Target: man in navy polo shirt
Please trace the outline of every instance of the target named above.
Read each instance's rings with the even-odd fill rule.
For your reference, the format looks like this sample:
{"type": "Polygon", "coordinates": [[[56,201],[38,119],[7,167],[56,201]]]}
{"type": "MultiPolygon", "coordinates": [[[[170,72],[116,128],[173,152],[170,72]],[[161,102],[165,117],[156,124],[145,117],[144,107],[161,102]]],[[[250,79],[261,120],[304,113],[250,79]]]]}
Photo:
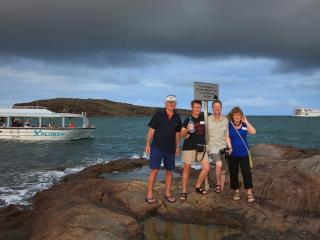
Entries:
{"type": "Polygon", "coordinates": [[[149,123],[149,128],[147,136],[145,151],[148,155],[150,152],[150,167],[151,171],[148,178],[148,182],[146,202],[151,204],[157,202],[153,195],[153,190],[157,174],[158,174],[162,160],[166,171],[166,188],[165,199],[171,203],[175,202],[175,198],[171,194],[172,177],[173,173],[172,172],[175,168],[175,155],[179,153],[180,133],[181,127],[181,119],[179,115],[175,110],[176,106],[176,97],[173,95],[167,95],[165,103],[165,108],[154,114],[149,123]],[[153,141],[150,148],[151,139],[153,141]]]}

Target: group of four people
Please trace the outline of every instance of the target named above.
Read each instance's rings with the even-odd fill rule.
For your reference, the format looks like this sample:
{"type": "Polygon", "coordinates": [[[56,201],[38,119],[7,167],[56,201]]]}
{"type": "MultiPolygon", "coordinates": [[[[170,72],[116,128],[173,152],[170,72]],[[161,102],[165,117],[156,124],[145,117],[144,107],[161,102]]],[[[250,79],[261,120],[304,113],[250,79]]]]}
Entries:
{"type": "Polygon", "coordinates": [[[240,167],[243,177],[244,187],[247,191],[247,201],[250,203],[255,200],[252,191],[252,180],[250,160],[249,158],[250,154],[247,139],[247,133],[251,134],[255,134],[256,130],[248,121],[239,107],[234,107],[229,114],[228,118],[222,115],[222,103],[219,99],[212,102],[212,110],[213,114],[209,116],[207,126],[205,126],[204,116],[201,113],[202,105],[202,101],[194,99],[191,103],[192,112],[182,123],[180,116],[175,110],[177,104],[175,95],[168,95],[165,101],[165,108],[154,114],[149,123],[149,128],[146,143],[145,152],[150,155],[150,167],[151,171],[148,180],[146,202],[150,204],[158,202],[153,193],[154,186],[162,161],[166,170],[165,179],[166,184],[165,199],[172,204],[176,201],[171,191],[172,180],[173,172],[175,168],[175,156],[180,154],[180,138],[184,139],[182,150],[182,158],[184,165],[182,179],[182,191],[180,194],[180,200],[183,201],[187,200],[188,192],[188,182],[191,165],[197,161],[201,163],[201,171],[195,183],[194,192],[201,194],[207,194],[207,191],[201,187],[210,170],[209,157],[215,162],[216,183],[215,192],[220,194],[223,190],[226,175],[229,169],[230,175],[230,186],[234,191],[233,200],[241,200],[238,176],[240,167]],[[208,136],[206,141],[205,127],[207,127],[208,136]]]}

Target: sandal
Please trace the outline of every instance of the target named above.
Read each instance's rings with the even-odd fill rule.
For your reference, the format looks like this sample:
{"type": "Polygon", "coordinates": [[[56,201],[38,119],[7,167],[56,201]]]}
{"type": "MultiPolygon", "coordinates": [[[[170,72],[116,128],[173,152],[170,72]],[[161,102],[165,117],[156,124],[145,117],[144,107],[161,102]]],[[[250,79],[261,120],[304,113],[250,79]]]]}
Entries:
{"type": "Polygon", "coordinates": [[[248,194],[247,197],[247,202],[250,203],[254,202],[255,200],[254,196],[252,195],[254,194],[248,194]]]}
{"type": "Polygon", "coordinates": [[[145,198],[145,201],[149,204],[153,204],[157,202],[157,199],[156,199],[152,197],[150,198],[145,198]]]}
{"type": "Polygon", "coordinates": [[[216,185],[215,192],[217,193],[221,193],[222,189],[221,190],[221,185],[216,185]]]}
{"type": "Polygon", "coordinates": [[[202,194],[203,195],[207,194],[207,191],[203,189],[200,187],[195,187],[195,192],[198,193],[202,194]]]}
{"type": "Polygon", "coordinates": [[[237,201],[241,199],[240,192],[234,192],[233,199],[235,201],[237,201]]]}
{"type": "Polygon", "coordinates": [[[165,199],[170,203],[174,203],[176,201],[174,197],[172,196],[165,196],[165,199]]]}
{"type": "Polygon", "coordinates": [[[187,195],[189,194],[185,192],[181,192],[183,193],[180,193],[179,199],[182,201],[186,201],[187,199],[187,195]]]}

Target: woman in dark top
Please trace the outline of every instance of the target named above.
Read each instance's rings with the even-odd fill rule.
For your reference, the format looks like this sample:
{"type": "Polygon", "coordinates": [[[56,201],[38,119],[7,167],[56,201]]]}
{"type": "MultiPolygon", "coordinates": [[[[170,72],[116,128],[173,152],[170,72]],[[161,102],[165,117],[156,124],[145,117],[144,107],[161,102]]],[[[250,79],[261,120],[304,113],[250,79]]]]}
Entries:
{"type": "Polygon", "coordinates": [[[247,191],[247,200],[249,204],[255,200],[252,191],[253,186],[252,183],[252,177],[249,156],[249,149],[247,139],[247,133],[252,134],[256,134],[256,130],[248,121],[239,107],[234,107],[229,114],[230,121],[229,124],[229,134],[231,141],[233,151],[232,151],[229,162],[230,180],[231,189],[235,190],[233,198],[235,201],[240,200],[241,196],[240,195],[238,173],[239,175],[239,168],[240,166],[243,177],[244,187],[247,191]]]}

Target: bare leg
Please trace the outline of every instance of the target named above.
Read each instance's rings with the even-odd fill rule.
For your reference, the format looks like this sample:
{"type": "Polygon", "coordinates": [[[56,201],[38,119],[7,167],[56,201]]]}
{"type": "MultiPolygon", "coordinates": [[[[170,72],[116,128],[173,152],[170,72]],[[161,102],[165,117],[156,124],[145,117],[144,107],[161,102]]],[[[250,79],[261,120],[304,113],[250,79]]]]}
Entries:
{"type": "Polygon", "coordinates": [[[190,171],[190,169],[191,165],[184,163],[183,173],[182,180],[182,191],[183,193],[187,193],[188,192],[187,190],[188,182],[190,171]]]}
{"type": "Polygon", "coordinates": [[[226,176],[226,170],[222,170],[221,179],[221,190],[225,189],[224,188],[226,176]]]}
{"type": "Polygon", "coordinates": [[[220,185],[221,187],[221,173],[222,165],[222,161],[217,161],[216,164],[216,185],[220,185]]]}
{"type": "Polygon", "coordinates": [[[210,165],[208,161],[201,161],[202,170],[201,171],[199,175],[196,183],[196,187],[199,188],[201,185],[203,181],[206,177],[208,174],[210,170],[210,165]]]}
{"type": "Polygon", "coordinates": [[[166,170],[166,182],[165,180],[166,184],[166,196],[171,196],[171,191],[172,179],[172,175],[173,177],[172,171],[166,170]]]}
{"type": "Polygon", "coordinates": [[[156,178],[159,171],[159,169],[151,169],[151,171],[148,178],[147,191],[147,198],[152,198],[153,196],[153,190],[156,178]]]}

